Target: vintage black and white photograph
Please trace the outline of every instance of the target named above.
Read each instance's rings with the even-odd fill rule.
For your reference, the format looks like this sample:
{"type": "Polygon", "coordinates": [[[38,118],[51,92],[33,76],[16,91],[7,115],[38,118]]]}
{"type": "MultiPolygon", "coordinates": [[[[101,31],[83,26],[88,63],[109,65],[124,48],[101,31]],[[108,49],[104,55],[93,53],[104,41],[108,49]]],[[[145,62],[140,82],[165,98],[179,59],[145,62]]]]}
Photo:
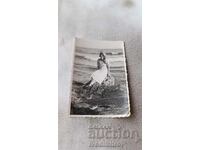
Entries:
{"type": "Polygon", "coordinates": [[[74,46],[74,58],[72,78],[71,93],[70,92],[71,104],[70,115],[74,116],[78,116],[115,117],[127,117],[130,115],[129,98],[127,75],[126,63],[125,59],[124,44],[122,41],[92,41],[77,39],[75,39],[74,46]]]}

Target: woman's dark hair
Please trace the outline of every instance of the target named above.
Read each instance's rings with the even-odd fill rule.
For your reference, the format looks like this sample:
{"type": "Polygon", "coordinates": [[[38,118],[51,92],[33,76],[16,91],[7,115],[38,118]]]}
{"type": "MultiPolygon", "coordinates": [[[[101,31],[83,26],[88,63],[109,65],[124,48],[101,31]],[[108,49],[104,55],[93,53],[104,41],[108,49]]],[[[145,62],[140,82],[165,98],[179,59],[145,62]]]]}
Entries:
{"type": "Polygon", "coordinates": [[[106,57],[105,53],[101,52],[99,53],[99,57],[103,56],[103,61],[105,61],[106,57]]]}

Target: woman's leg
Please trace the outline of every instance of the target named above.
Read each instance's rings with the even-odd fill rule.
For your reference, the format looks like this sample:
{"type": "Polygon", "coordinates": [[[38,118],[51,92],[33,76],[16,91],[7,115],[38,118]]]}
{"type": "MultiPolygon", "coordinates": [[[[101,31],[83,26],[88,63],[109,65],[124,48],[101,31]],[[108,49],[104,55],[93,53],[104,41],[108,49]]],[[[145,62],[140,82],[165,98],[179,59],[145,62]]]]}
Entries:
{"type": "Polygon", "coordinates": [[[92,79],[91,80],[91,81],[89,85],[90,86],[92,86],[96,81],[92,79]]]}
{"type": "Polygon", "coordinates": [[[84,88],[89,85],[92,81],[92,79],[90,80],[83,85],[83,89],[84,88]]]}
{"type": "Polygon", "coordinates": [[[96,89],[94,83],[96,83],[96,81],[92,79],[89,85],[88,92],[88,97],[89,95],[88,99],[92,99],[93,96],[96,90],[94,89],[96,89]]]}

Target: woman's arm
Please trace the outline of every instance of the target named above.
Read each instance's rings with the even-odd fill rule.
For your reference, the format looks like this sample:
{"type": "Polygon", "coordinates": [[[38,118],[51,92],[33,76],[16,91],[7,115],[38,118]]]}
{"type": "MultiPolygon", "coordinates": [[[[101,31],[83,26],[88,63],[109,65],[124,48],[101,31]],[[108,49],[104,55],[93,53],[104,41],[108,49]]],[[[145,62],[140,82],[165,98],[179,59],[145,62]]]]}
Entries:
{"type": "Polygon", "coordinates": [[[110,76],[110,66],[108,61],[106,61],[106,65],[108,72],[108,76],[110,76]]]}

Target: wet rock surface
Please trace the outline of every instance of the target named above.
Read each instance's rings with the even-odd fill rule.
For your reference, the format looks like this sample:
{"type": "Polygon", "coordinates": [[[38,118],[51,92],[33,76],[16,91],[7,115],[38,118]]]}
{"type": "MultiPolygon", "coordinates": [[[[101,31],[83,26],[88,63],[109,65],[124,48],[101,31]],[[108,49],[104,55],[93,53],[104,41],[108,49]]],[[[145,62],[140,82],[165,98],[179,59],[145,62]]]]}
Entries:
{"type": "Polygon", "coordinates": [[[72,102],[71,106],[71,110],[73,114],[92,115],[96,115],[111,114],[115,113],[116,114],[120,114],[127,111],[128,107],[127,109],[123,108],[127,105],[124,104],[124,99],[128,97],[124,97],[124,90],[121,88],[119,83],[115,83],[114,77],[112,76],[108,76],[104,81],[102,84],[95,83],[92,87],[88,87],[84,88],[83,87],[82,85],[79,85],[74,93],[76,93],[76,95],[72,102]]]}

